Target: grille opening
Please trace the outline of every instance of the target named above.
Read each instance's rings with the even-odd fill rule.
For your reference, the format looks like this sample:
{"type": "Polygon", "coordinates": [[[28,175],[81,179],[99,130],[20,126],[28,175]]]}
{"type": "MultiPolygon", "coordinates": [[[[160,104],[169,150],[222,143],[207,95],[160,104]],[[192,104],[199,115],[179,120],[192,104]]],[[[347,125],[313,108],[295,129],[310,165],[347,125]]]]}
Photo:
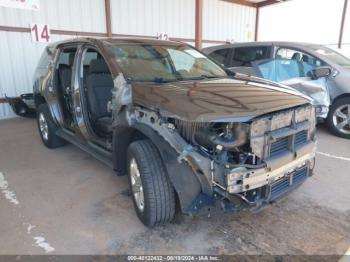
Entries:
{"type": "Polygon", "coordinates": [[[308,138],[308,134],[307,130],[302,131],[298,132],[295,136],[295,147],[300,146],[306,143],[308,138]]]}
{"type": "Polygon", "coordinates": [[[296,186],[300,184],[307,178],[308,172],[308,167],[306,166],[302,168],[297,170],[290,174],[278,180],[271,185],[271,196],[270,200],[272,201],[276,199],[288,191],[291,187],[296,186]]]}
{"type": "MultiPolygon", "coordinates": [[[[286,152],[291,151],[290,142],[290,140],[294,137],[292,136],[286,136],[288,137],[281,138],[271,144],[270,151],[270,157],[273,157],[282,153],[286,152]]],[[[306,129],[295,134],[294,147],[297,148],[301,146],[302,146],[308,142],[308,132],[306,129]]]]}
{"type": "Polygon", "coordinates": [[[287,151],[289,150],[289,137],[285,137],[276,141],[271,144],[270,155],[272,157],[287,151]]]}

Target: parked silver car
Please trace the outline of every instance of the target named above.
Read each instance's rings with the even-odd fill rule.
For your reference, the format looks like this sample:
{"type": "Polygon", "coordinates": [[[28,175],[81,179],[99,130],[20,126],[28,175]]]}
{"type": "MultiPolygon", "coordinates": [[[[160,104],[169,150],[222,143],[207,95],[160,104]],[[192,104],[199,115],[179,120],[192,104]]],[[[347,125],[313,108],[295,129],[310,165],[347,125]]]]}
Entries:
{"type": "Polygon", "coordinates": [[[336,135],[341,137],[350,139],[350,59],[322,45],[302,43],[284,42],[256,42],[248,43],[230,44],[206,48],[202,51],[207,54],[218,63],[235,72],[256,76],[284,84],[297,90],[313,98],[317,113],[318,118],[324,119],[327,123],[330,130],[336,135]]]}

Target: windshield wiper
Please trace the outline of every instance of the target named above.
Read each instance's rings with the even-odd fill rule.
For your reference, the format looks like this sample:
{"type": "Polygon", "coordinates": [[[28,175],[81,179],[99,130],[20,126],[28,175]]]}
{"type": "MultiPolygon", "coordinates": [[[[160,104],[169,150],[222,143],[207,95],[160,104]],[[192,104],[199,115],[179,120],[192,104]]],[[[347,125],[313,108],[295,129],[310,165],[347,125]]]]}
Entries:
{"type": "Polygon", "coordinates": [[[157,77],[153,79],[153,82],[157,83],[161,83],[161,84],[163,83],[167,83],[179,81],[180,80],[174,79],[165,79],[161,77],[157,77]]]}
{"type": "Polygon", "coordinates": [[[163,84],[161,83],[167,83],[179,81],[178,79],[165,79],[161,77],[156,77],[152,79],[135,79],[129,78],[128,80],[131,82],[151,82],[163,84]]]}
{"type": "Polygon", "coordinates": [[[209,79],[219,78],[223,78],[225,76],[211,75],[202,75],[201,77],[209,79]]]}
{"type": "Polygon", "coordinates": [[[201,76],[189,78],[184,78],[180,80],[202,80],[207,79],[222,78],[226,76],[209,75],[201,75],[201,76]]]}

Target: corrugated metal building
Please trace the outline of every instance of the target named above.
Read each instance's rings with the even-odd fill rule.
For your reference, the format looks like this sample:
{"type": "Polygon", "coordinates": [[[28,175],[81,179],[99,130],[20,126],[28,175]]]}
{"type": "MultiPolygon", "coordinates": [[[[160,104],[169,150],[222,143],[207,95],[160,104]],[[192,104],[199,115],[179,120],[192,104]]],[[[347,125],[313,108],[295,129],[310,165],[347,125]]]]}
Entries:
{"type": "MultiPolygon", "coordinates": [[[[76,35],[107,36],[106,9],[106,0],[40,0],[40,7],[38,11],[0,7],[0,115],[0,119],[14,116],[10,108],[3,100],[4,95],[15,96],[32,91],[32,76],[41,53],[46,44],[40,43],[31,43],[30,24],[36,23],[41,24],[48,24],[51,30],[51,41],[56,41],[76,35]]],[[[113,36],[122,35],[133,35],[155,37],[160,33],[167,33],[170,38],[194,44],[195,32],[195,0],[110,0],[111,19],[112,31],[113,36]]],[[[223,43],[227,41],[250,41],[254,40],[256,8],[225,2],[221,0],[203,0],[203,46],[223,43]]]]}

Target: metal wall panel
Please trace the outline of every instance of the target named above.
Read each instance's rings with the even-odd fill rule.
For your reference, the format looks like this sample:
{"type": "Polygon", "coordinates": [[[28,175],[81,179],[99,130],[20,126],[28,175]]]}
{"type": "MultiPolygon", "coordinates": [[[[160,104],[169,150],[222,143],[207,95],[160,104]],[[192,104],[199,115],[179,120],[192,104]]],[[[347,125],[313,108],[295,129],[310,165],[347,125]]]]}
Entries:
{"type": "Polygon", "coordinates": [[[170,37],[189,38],[193,39],[195,34],[195,0],[115,0],[111,0],[112,22],[112,27],[113,33],[123,34],[140,35],[155,36],[161,32],[167,33],[170,37]]]}
{"type": "Polygon", "coordinates": [[[0,7],[0,26],[29,27],[30,23],[47,24],[53,29],[64,30],[95,32],[106,32],[106,24],[104,0],[40,0],[40,11],[35,11],[10,8],[0,7]]]}
{"type": "MultiPolygon", "coordinates": [[[[40,11],[35,11],[10,8],[0,7],[0,26],[23,27],[29,28],[30,23],[48,24],[51,29],[90,32],[106,32],[106,24],[104,0],[40,0],[40,11]]],[[[6,32],[0,32],[0,97],[4,97],[4,94],[11,96],[17,96],[23,93],[32,92],[33,74],[38,61],[43,50],[46,45],[41,43],[33,44],[29,33],[6,32]]],[[[0,104],[0,119],[10,117],[14,115],[8,104],[0,104]]],[[[51,35],[51,41],[54,42],[68,38],[72,36],[51,35]]]]}
{"type": "Polygon", "coordinates": [[[254,40],[256,9],[255,8],[239,5],[217,0],[204,0],[203,21],[203,39],[210,40],[218,40],[222,41],[233,40],[236,42],[250,41],[254,41],[254,40]]]}
{"type": "MultiPolygon", "coordinates": [[[[170,37],[187,38],[194,39],[195,35],[195,0],[115,0],[111,1],[112,19],[112,27],[113,33],[120,34],[124,34],[154,36],[161,32],[167,33],[170,37]]],[[[255,23],[256,10],[253,8],[225,2],[218,0],[204,0],[203,27],[203,40],[214,40],[225,41],[232,38],[236,41],[250,41],[254,40],[255,23]]],[[[213,44],[204,44],[208,46],[213,44]]]]}

